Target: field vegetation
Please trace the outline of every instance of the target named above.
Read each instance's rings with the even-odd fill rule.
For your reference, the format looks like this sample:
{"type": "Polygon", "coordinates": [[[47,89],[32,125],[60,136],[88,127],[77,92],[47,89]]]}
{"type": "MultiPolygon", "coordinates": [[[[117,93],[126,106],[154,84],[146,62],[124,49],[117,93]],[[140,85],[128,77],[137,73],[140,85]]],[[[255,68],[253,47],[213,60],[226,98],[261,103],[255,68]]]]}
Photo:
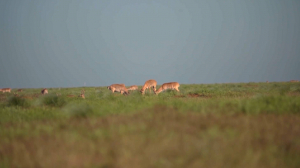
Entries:
{"type": "Polygon", "coordinates": [[[49,95],[40,95],[41,89],[23,89],[23,92],[17,92],[18,89],[12,89],[12,93],[0,93],[0,167],[75,167],[132,168],[149,167],[154,168],[211,167],[215,168],[250,167],[292,167],[296,168],[300,167],[300,83],[282,82],[272,82],[268,83],[239,83],[217,84],[181,84],[179,88],[180,92],[169,90],[156,95],[147,91],[144,96],[138,91],[133,91],[125,97],[119,93],[112,94],[106,87],[48,88],[49,95]],[[85,99],[78,97],[83,88],[85,92],[85,99]]]}

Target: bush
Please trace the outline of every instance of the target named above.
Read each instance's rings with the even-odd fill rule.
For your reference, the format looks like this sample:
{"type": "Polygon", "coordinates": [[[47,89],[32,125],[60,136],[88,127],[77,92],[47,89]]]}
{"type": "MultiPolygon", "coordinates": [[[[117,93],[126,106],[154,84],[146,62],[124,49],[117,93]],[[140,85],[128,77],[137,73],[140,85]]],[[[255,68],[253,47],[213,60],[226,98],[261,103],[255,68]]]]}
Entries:
{"type": "Polygon", "coordinates": [[[66,104],[66,102],[64,98],[56,95],[54,94],[47,94],[49,95],[45,95],[42,100],[43,105],[58,107],[61,107],[66,104]]]}
{"type": "Polygon", "coordinates": [[[8,101],[8,105],[11,106],[16,106],[25,107],[29,107],[30,105],[30,103],[26,100],[23,98],[18,97],[14,96],[13,96],[9,98],[8,101]]]}
{"type": "Polygon", "coordinates": [[[81,104],[68,104],[68,105],[64,110],[67,114],[68,115],[72,117],[86,117],[91,114],[93,113],[93,109],[87,104],[83,104],[83,103],[81,104]]]}

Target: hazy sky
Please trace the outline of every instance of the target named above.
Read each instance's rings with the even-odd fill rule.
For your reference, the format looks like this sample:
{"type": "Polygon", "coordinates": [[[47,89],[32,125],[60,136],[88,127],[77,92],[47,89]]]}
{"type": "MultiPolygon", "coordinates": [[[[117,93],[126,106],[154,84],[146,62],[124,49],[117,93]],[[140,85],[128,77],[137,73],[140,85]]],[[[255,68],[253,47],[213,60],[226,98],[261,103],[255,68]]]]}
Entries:
{"type": "Polygon", "coordinates": [[[173,81],[186,84],[197,83],[259,82],[272,81],[286,81],[300,78],[300,0],[232,0],[228,1],[218,0],[83,0],[0,0],[0,87],[25,88],[62,87],[91,86],[105,86],[115,83],[123,83],[127,85],[143,85],[146,80],[154,79],[160,84],[173,81]]]}

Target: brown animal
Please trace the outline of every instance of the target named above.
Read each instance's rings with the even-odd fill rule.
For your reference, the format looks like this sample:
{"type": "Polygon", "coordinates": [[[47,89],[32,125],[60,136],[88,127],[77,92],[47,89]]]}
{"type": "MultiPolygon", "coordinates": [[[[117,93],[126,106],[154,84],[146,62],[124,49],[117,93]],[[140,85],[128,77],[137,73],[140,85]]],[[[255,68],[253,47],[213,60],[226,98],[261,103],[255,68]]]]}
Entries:
{"type": "Polygon", "coordinates": [[[149,80],[147,80],[140,91],[143,95],[144,94],[146,89],[149,89],[149,94],[151,91],[151,87],[155,93],[156,89],[157,82],[155,80],[151,79],[149,80]]]}
{"type": "Polygon", "coordinates": [[[133,90],[131,91],[138,90],[138,86],[137,85],[133,85],[128,88],[126,89],[129,90],[133,90]]]}
{"type": "Polygon", "coordinates": [[[113,94],[116,90],[116,92],[121,92],[119,93],[128,95],[129,93],[127,89],[124,84],[113,84],[107,87],[107,88],[112,91],[113,94]]]}
{"type": "Polygon", "coordinates": [[[0,90],[4,93],[5,92],[9,92],[10,93],[11,92],[11,88],[3,88],[0,90]]]}
{"type": "Polygon", "coordinates": [[[48,94],[48,91],[45,87],[41,92],[43,95],[48,94]]]}
{"type": "Polygon", "coordinates": [[[81,92],[81,94],[77,97],[80,97],[84,99],[85,99],[85,92],[83,88],[81,92]]]}
{"type": "Polygon", "coordinates": [[[16,90],[19,92],[20,92],[24,91],[21,89],[16,90]]]}
{"type": "MultiPolygon", "coordinates": [[[[113,85],[117,85],[115,84],[113,84],[109,86],[106,88],[110,90],[112,89],[110,87],[113,85]]],[[[125,88],[125,84],[116,84],[119,85],[124,86],[125,88]]]]}
{"type": "Polygon", "coordinates": [[[297,80],[290,80],[290,82],[293,82],[291,83],[296,82],[300,82],[297,80]]]}
{"type": "Polygon", "coordinates": [[[174,89],[178,92],[180,92],[178,88],[180,85],[178,82],[168,82],[170,83],[165,83],[154,93],[157,94],[158,94],[163,91],[169,89],[174,90],[174,89]]]}

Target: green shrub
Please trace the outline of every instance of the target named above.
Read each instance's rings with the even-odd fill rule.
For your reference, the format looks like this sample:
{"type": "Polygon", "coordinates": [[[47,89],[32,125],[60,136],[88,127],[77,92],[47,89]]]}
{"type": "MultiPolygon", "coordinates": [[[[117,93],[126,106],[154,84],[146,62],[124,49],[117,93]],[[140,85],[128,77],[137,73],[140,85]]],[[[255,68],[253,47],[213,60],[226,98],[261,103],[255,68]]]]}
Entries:
{"type": "Polygon", "coordinates": [[[44,105],[57,107],[61,107],[66,104],[66,102],[64,98],[60,96],[58,96],[54,94],[47,94],[49,95],[45,95],[42,99],[42,104],[44,105]]]}
{"type": "Polygon", "coordinates": [[[29,107],[30,105],[30,103],[26,100],[24,98],[13,96],[11,96],[8,100],[8,105],[11,106],[16,106],[25,107],[29,107]]]}
{"type": "Polygon", "coordinates": [[[63,110],[67,113],[66,114],[72,117],[79,117],[79,118],[83,117],[87,117],[87,116],[92,114],[93,113],[93,109],[89,105],[85,103],[80,103],[82,104],[68,104],[68,106],[63,110]]]}

